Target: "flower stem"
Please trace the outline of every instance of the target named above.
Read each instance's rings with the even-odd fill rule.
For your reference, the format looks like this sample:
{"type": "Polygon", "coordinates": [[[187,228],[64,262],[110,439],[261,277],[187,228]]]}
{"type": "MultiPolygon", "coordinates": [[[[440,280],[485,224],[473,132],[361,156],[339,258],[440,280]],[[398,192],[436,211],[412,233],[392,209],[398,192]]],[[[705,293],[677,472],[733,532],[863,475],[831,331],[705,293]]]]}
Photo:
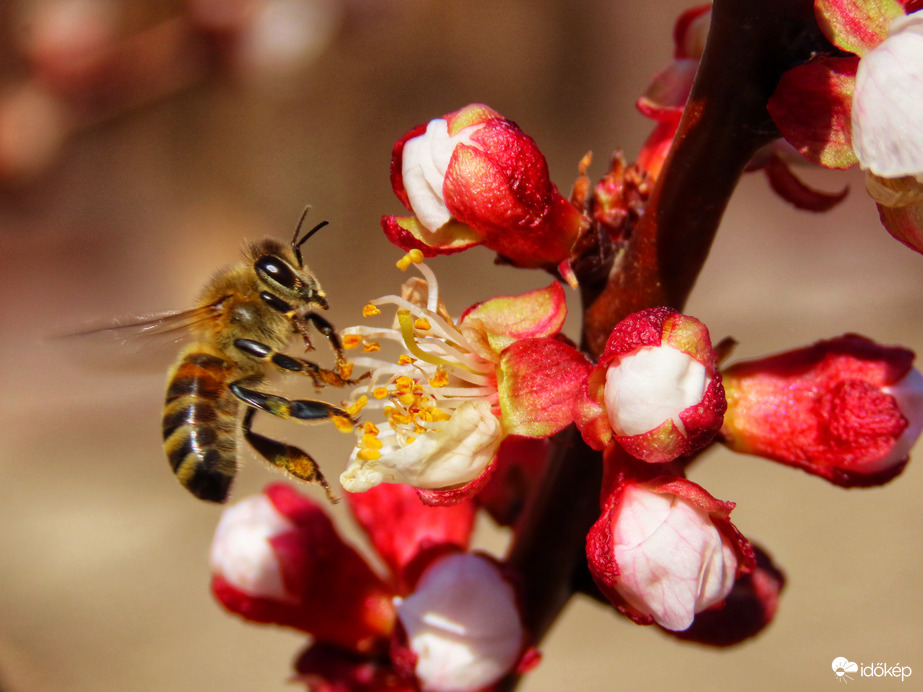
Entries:
{"type": "MultiPolygon", "coordinates": [[[[697,76],[669,155],[644,212],[605,288],[585,296],[584,348],[593,356],[598,356],[615,324],[628,314],[647,307],[665,305],[681,310],[705,262],[730,196],[755,151],[779,136],[765,106],[783,72],[828,46],[814,21],[812,0],[776,0],[767,3],[750,0],[714,0],[709,37],[697,76]]],[[[522,577],[525,622],[537,646],[574,592],[574,578],[585,565],[585,535],[598,515],[601,466],[600,455],[585,446],[573,426],[557,436],[550,465],[517,530],[508,561],[522,577]]],[[[515,689],[518,677],[511,676],[498,685],[499,692],[515,689]]]]}
{"type": "Polygon", "coordinates": [[[664,169],[655,184],[646,209],[625,250],[618,272],[587,310],[585,330],[590,351],[598,354],[615,324],[627,314],[651,306],[665,305],[681,310],[705,262],[728,201],[744,169],[756,151],[779,136],[765,106],[785,70],[810,58],[812,52],[829,48],[813,18],[813,3],[808,0],[776,0],[770,3],[747,0],[715,0],[709,36],[697,75],[664,169]]]}

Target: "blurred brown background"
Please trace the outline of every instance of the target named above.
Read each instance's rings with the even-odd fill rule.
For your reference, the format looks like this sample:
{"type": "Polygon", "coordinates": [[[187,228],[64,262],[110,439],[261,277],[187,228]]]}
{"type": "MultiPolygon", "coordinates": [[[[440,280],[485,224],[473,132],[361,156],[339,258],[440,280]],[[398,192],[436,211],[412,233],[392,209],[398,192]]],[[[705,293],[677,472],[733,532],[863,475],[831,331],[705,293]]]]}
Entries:
{"type": "MultiPolygon", "coordinates": [[[[208,592],[207,549],[220,509],[194,501],[172,478],[159,445],[160,408],[169,356],[122,363],[120,356],[87,354],[85,345],[47,338],[127,315],[184,307],[214,270],[236,258],[243,239],[271,235],[287,240],[305,203],[313,205],[310,221],[329,219],[332,225],[309,242],[306,254],[332,300],[331,320],[340,327],[355,323],[366,300],[394,290],[402,277],[392,267],[399,254],[379,233],[379,216],[402,211],[387,180],[391,145],[406,129],[471,102],[484,101],[521,125],[542,146],[559,187],[568,190],[582,154],[595,151],[594,177],[617,146],[633,157],[651,126],[632,108],[635,99],[672,54],[671,25],[684,2],[376,0],[216,0],[145,2],[81,0],[64,4],[6,0],[0,7],[0,459],[0,690],[20,691],[282,690],[303,637],[294,633],[242,623],[217,608],[208,592]],[[114,71],[81,83],[81,50],[110,40],[119,46],[114,71]]],[[[522,687],[527,691],[833,688],[832,659],[908,665],[923,678],[920,460],[889,487],[848,492],[767,462],[719,452],[698,465],[692,477],[717,497],[736,501],[736,526],[768,549],[790,578],[775,624],[759,638],[728,652],[680,644],[583,600],[575,600],[543,646],[544,660],[522,687]]],[[[882,229],[857,173],[804,172],[820,188],[853,187],[846,203],[823,217],[796,212],[774,196],[758,173],[744,178],[687,312],[704,320],[716,338],[729,334],[741,341],[735,356],[750,357],[854,330],[884,342],[923,348],[923,258],[903,248],[882,229]]],[[[433,261],[452,311],[494,295],[547,285],[545,275],[493,266],[487,251],[433,261]]],[[[335,478],[350,442],[333,431],[275,425],[264,418],[259,425],[311,450],[335,478]]],[[[276,476],[251,457],[238,478],[236,497],[257,491],[276,476]]],[[[500,551],[505,537],[484,524],[481,544],[500,551]]],[[[856,689],[899,689],[900,681],[861,679],[856,689]]]]}

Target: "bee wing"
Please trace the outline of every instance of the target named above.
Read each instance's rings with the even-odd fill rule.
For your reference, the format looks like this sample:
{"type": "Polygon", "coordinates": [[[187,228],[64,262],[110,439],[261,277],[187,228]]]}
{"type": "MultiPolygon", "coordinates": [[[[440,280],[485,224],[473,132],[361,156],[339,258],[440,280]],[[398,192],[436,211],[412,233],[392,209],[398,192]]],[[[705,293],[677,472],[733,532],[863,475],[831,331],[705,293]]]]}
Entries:
{"type": "Polygon", "coordinates": [[[208,305],[177,311],[171,311],[142,316],[136,316],[117,319],[107,324],[90,327],[77,332],[65,334],[54,338],[63,341],[72,357],[96,369],[136,368],[144,363],[158,367],[163,367],[176,357],[180,347],[191,339],[194,327],[208,323],[220,317],[219,301],[208,305]]]}

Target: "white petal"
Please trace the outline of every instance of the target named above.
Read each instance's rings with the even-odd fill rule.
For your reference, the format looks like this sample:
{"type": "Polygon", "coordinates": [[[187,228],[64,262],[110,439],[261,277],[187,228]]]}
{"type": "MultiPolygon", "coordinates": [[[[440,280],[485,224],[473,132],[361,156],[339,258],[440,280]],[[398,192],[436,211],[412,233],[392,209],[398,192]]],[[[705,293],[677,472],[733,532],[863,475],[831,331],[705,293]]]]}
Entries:
{"type": "Polygon", "coordinates": [[[441,692],[464,692],[481,689],[492,684],[509,672],[519,659],[522,646],[523,631],[513,590],[503,578],[494,564],[482,557],[466,553],[447,556],[427,568],[412,595],[397,603],[397,611],[408,637],[410,647],[418,656],[415,672],[424,690],[437,690],[441,692]]]}
{"type": "Polygon", "coordinates": [[[340,477],[340,482],[348,492],[362,492],[381,483],[405,483],[422,489],[438,489],[464,484],[477,478],[491,461],[502,439],[502,427],[498,418],[492,413],[490,404],[483,400],[470,400],[460,405],[440,430],[422,433],[409,445],[382,449],[382,456],[372,461],[360,460],[354,456],[349,466],[340,477]]]}
{"type": "Polygon", "coordinates": [[[604,400],[609,420],[617,435],[635,435],[647,432],[656,428],[671,418],[680,430],[684,431],[679,415],[682,411],[700,402],[707,384],[707,373],[704,365],[687,354],[670,346],[641,348],[638,352],[622,358],[607,370],[604,400]]]}
{"type": "Polygon", "coordinates": [[[271,501],[264,495],[257,495],[246,499],[224,510],[215,532],[210,551],[210,563],[212,572],[222,577],[241,591],[252,596],[284,601],[297,601],[284,587],[278,557],[268,542],[273,536],[295,530],[295,526],[285,517],[277,511],[271,501]]]}
{"type": "Polygon", "coordinates": [[[892,23],[890,36],[859,61],[852,110],[852,132],[853,146],[862,166],[883,177],[923,176],[923,12],[917,12],[892,23]]]}
{"type": "Polygon", "coordinates": [[[695,614],[723,600],[733,587],[738,563],[733,546],[716,528],[707,514],[677,496],[650,492],[635,485],[625,489],[622,507],[615,519],[614,534],[614,555],[621,574],[615,587],[625,600],[640,611],[651,615],[659,625],[678,632],[692,625],[695,614]]]}
{"type": "Polygon", "coordinates": [[[463,129],[453,136],[449,135],[447,122],[443,119],[434,119],[428,125],[424,134],[409,140],[404,145],[402,159],[402,172],[403,184],[413,211],[420,222],[431,231],[437,230],[451,219],[452,215],[444,203],[443,186],[449,163],[456,146],[461,143],[473,145],[469,137],[484,124],[471,126],[463,129]]]}

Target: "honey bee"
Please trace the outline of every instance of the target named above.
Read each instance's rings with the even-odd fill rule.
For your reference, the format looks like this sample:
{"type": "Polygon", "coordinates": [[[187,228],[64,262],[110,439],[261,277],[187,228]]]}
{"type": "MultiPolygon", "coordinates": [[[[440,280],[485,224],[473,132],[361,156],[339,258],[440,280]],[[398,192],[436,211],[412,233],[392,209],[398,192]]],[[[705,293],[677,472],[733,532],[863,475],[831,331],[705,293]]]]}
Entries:
{"type": "Polygon", "coordinates": [[[171,332],[187,328],[193,337],[170,369],[162,421],[163,445],[170,466],[182,484],[199,499],[225,503],[238,466],[238,429],[248,444],[266,461],[299,479],[321,485],[331,502],[337,502],[314,458],[299,448],[253,432],[254,415],[260,410],[281,418],[311,423],[331,420],[339,429],[349,431],[356,422],[347,410],[321,401],[306,399],[291,400],[264,390],[262,386],[270,370],[309,377],[318,391],[327,385],[343,386],[357,382],[348,378],[349,369],[338,334],[332,325],[315,311],[328,309],[327,298],[316,277],[303,262],[301,246],[328,222],[324,221],[302,234],[306,209],[288,246],[270,238],[248,246],[244,260],[219,272],[206,284],[192,309],[163,315],[135,324],[147,332],[171,332]],[[312,362],[282,353],[296,335],[301,337],[307,351],[313,350],[310,333],[311,325],[328,341],[336,355],[336,369],[325,369],[312,362]]]}

